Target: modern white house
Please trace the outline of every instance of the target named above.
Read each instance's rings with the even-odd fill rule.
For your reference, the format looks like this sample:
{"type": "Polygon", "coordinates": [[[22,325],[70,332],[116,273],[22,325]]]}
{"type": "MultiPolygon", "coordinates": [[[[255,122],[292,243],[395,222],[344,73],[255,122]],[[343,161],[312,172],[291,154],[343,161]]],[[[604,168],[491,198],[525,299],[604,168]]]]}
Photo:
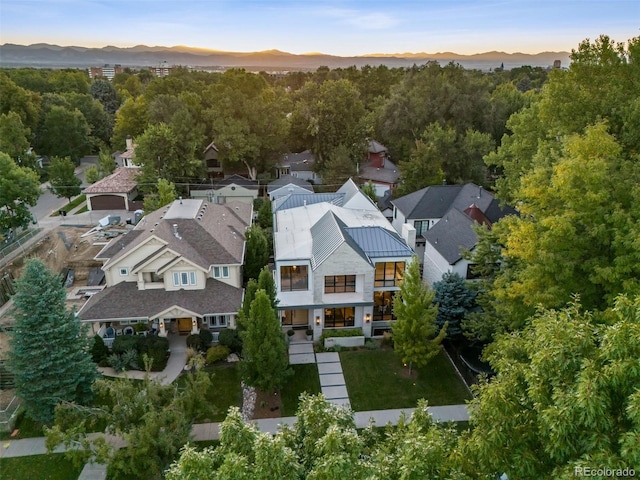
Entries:
{"type": "Polygon", "coordinates": [[[469,261],[463,258],[463,251],[472,251],[478,240],[472,225],[477,223],[489,227],[504,216],[518,213],[510,206],[501,206],[492,193],[483,188],[472,183],[462,185],[433,185],[391,201],[393,208],[392,226],[400,233],[409,224],[415,229],[415,251],[423,266],[423,280],[430,284],[440,280],[445,272],[454,272],[465,278],[470,279],[475,276],[469,267],[469,261]]]}
{"type": "Polygon", "coordinates": [[[389,329],[394,318],[391,305],[413,251],[402,237],[395,232],[387,220],[367,196],[361,193],[353,181],[349,180],[342,188],[342,206],[325,201],[278,209],[274,215],[275,273],[279,314],[283,328],[313,329],[315,341],[327,329],[361,327],[365,336],[378,335],[389,329]]]}
{"type": "Polygon", "coordinates": [[[222,205],[209,203],[202,200],[186,199],[176,201],[146,216],[129,232],[113,239],[94,257],[103,262],[106,284],[105,289],[91,296],[78,313],[80,319],[91,324],[95,333],[104,334],[106,328],[110,327],[118,332],[131,329],[133,325],[142,324],[149,330],[165,336],[169,333],[197,333],[201,327],[214,331],[235,326],[235,317],[243,299],[242,270],[245,253],[245,230],[251,223],[253,205],[240,202],[230,202],[222,205]]]}

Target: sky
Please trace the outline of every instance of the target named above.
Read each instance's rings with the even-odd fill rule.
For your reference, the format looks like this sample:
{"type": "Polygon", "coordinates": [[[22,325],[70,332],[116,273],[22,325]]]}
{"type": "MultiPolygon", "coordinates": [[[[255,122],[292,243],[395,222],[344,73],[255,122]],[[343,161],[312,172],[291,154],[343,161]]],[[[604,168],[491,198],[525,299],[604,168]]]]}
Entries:
{"type": "Polygon", "coordinates": [[[384,53],[451,52],[469,54],[491,51],[534,53],[545,51],[569,51],[586,38],[593,40],[604,33],[619,43],[640,35],[640,0],[377,0],[371,1],[337,0],[54,0],[0,0],[0,44],[11,43],[26,45],[37,43],[99,47],[110,45],[121,47],[140,45],[169,47],[179,45],[215,50],[238,52],[262,51],[274,49],[297,54],[316,52],[344,56],[384,53]]]}

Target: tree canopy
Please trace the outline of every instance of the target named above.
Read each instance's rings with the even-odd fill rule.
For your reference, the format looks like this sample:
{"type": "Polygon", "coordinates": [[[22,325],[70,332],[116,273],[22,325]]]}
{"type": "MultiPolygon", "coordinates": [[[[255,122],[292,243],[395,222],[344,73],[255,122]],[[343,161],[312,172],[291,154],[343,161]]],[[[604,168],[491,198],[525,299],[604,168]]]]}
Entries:
{"type": "Polygon", "coordinates": [[[8,154],[0,152],[0,230],[15,229],[28,226],[32,217],[29,206],[35,206],[41,193],[38,175],[30,168],[18,166],[14,160],[10,158],[8,154]]]}
{"type": "Polygon", "coordinates": [[[62,158],[54,157],[51,161],[49,172],[50,189],[56,196],[66,198],[70,201],[75,196],[79,195],[82,192],[80,186],[82,182],[75,174],[75,166],[69,157],[62,158]]]}

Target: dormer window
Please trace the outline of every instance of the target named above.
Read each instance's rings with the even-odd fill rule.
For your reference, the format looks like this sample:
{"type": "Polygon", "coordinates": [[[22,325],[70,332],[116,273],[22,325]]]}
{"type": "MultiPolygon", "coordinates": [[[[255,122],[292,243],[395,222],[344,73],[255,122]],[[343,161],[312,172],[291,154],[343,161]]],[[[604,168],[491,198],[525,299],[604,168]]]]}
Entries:
{"type": "Polygon", "coordinates": [[[188,272],[173,272],[173,282],[174,286],[196,285],[196,271],[192,271],[188,272]]]}
{"type": "Polygon", "coordinates": [[[220,267],[214,267],[214,278],[229,278],[229,267],[227,266],[224,266],[220,267]]]}

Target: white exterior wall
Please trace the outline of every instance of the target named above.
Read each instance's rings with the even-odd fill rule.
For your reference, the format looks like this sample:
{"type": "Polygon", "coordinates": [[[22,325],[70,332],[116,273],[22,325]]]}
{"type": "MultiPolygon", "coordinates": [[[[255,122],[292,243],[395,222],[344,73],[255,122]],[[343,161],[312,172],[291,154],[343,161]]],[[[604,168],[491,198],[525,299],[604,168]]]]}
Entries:
{"type": "Polygon", "coordinates": [[[224,196],[225,202],[238,201],[245,203],[252,203],[258,196],[258,189],[252,190],[233,184],[214,190],[213,192],[214,202],[221,203],[217,199],[224,196]]]}
{"type": "Polygon", "coordinates": [[[462,258],[452,265],[447,262],[447,260],[442,257],[428,241],[425,247],[423,273],[423,281],[429,284],[430,286],[434,283],[441,280],[443,275],[448,272],[456,273],[464,279],[466,279],[468,265],[471,263],[469,260],[462,258]]]}
{"type": "Polygon", "coordinates": [[[322,184],[322,180],[321,176],[312,171],[295,171],[291,172],[291,176],[304,180],[311,181],[315,184],[322,184]]]}
{"type": "Polygon", "coordinates": [[[206,272],[190,263],[184,261],[180,261],[164,273],[164,282],[166,291],[174,291],[183,289],[186,290],[200,290],[205,288],[206,284],[206,272]],[[175,286],[173,282],[173,273],[192,272],[196,272],[196,285],[181,285],[175,286]]]}
{"type": "Polygon", "coordinates": [[[371,301],[373,293],[373,283],[374,271],[370,264],[357,253],[347,244],[343,243],[313,272],[314,280],[314,303],[322,304],[339,303],[343,303],[371,301]],[[335,275],[356,275],[356,292],[350,293],[342,293],[324,294],[324,276],[333,276],[335,275]]]}
{"type": "Polygon", "coordinates": [[[394,206],[393,209],[393,214],[392,225],[395,230],[401,235],[402,233],[402,225],[405,223],[406,219],[404,215],[398,208],[394,206]]]}
{"type": "Polygon", "coordinates": [[[228,284],[237,288],[242,288],[242,284],[241,265],[215,265],[210,268],[208,275],[210,278],[214,278],[219,281],[223,283],[228,284]],[[218,278],[214,277],[214,267],[216,266],[221,268],[224,266],[228,267],[229,273],[229,277],[227,278],[220,277],[218,278]]]}

